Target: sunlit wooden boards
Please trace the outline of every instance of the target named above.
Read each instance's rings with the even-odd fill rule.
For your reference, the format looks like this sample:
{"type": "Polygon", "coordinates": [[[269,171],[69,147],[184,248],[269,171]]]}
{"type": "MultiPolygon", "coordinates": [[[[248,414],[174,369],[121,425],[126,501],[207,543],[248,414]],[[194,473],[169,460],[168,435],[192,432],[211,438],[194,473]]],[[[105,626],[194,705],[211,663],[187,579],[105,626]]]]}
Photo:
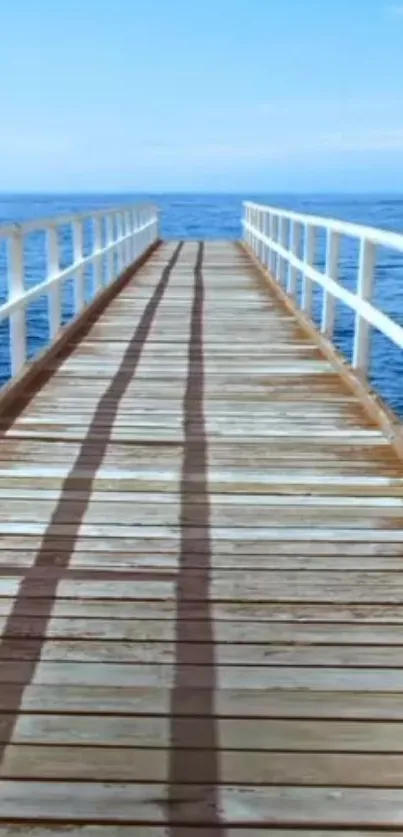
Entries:
{"type": "Polygon", "coordinates": [[[371,835],[403,830],[403,469],[388,443],[313,344],[272,297],[243,252],[229,242],[167,243],[157,250],[59,367],[52,360],[52,376],[8,429],[0,445],[0,835],[92,837],[264,837],[371,835]]]}

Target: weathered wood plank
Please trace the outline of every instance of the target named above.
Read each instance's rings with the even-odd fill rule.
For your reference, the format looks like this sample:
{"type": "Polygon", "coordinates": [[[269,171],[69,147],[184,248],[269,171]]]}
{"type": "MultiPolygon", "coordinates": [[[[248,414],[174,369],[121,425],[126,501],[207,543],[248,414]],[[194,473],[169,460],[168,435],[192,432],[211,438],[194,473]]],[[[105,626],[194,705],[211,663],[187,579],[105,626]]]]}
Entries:
{"type": "MultiPolygon", "coordinates": [[[[309,524],[305,526],[291,526],[285,522],[280,526],[266,524],[259,527],[249,526],[215,526],[213,544],[220,544],[224,541],[243,543],[242,550],[249,551],[251,542],[260,541],[262,545],[269,541],[313,541],[342,543],[346,542],[371,543],[375,540],[381,543],[401,543],[403,539],[403,520],[392,523],[383,519],[378,519],[378,528],[370,528],[367,518],[365,527],[346,528],[342,526],[342,517],[327,526],[313,529],[309,524]],[[381,528],[387,524],[388,528],[381,528]]],[[[175,536],[179,537],[179,527],[171,526],[114,525],[107,524],[82,524],[79,530],[81,537],[100,540],[110,537],[129,539],[143,537],[150,540],[175,536]]],[[[38,523],[33,521],[23,522],[16,521],[12,522],[0,522],[0,536],[19,536],[23,535],[40,537],[45,534],[47,526],[45,522],[38,523]]],[[[77,529],[74,523],[68,524],[53,524],[51,535],[55,538],[67,538],[77,529]]],[[[187,527],[189,539],[200,542],[203,538],[203,527],[187,527]]],[[[306,517],[301,513],[297,523],[303,523],[306,517]]]]}
{"type": "MultiPolygon", "coordinates": [[[[336,571],[342,573],[371,571],[386,572],[394,572],[403,570],[403,557],[397,554],[383,555],[369,554],[362,554],[342,556],[338,555],[315,555],[314,543],[312,547],[312,555],[303,555],[303,549],[298,550],[299,554],[287,554],[286,543],[277,545],[277,555],[247,554],[236,554],[236,568],[246,570],[253,575],[258,570],[266,572],[266,581],[270,581],[270,572],[285,570],[336,571]]],[[[78,542],[66,574],[76,569],[102,571],[114,571],[119,579],[119,572],[138,571],[142,568],[146,573],[153,569],[157,572],[164,570],[172,571],[178,568],[178,551],[172,543],[165,545],[157,543],[154,548],[133,542],[133,550],[130,552],[117,548],[122,545],[119,539],[115,550],[103,551],[95,549],[85,549],[83,542],[78,542]]],[[[2,541],[7,544],[5,549],[0,555],[0,573],[12,575],[12,569],[34,566],[36,549],[29,550],[29,541],[25,543],[25,550],[13,549],[14,541],[10,538],[2,541]]],[[[234,554],[229,551],[214,553],[213,549],[211,566],[218,570],[232,570],[234,563],[234,554]]],[[[56,550],[61,555],[65,552],[62,541],[55,550],[49,550],[41,571],[37,567],[34,574],[38,577],[52,566],[52,556],[56,550]]],[[[194,571],[203,569],[203,555],[195,552],[193,562],[194,571]]],[[[366,544],[361,547],[361,553],[365,553],[366,544]]]]}
{"type": "MultiPolygon", "coordinates": [[[[217,666],[239,665],[277,667],[281,666],[310,667],[359,668],[400,669],[403,644],[401,636],[398,646],[379,646],[323,644],[304,644],[303,642],[247,644],[214,643],[217,666]]],[[[60,662],[149,664],[175,664],[177,644],[173,641],[123,641],[99,639],[61,639],[47,640],[43,645],[39,659],[37,638],[18,638],[10,637],[1,658],[13,661],[22,660],[38,660],[60,662]]],[[[205,632],[205,623],[192,622],[189,631],[186,626],[178,628],[178,641],[186,643],[186,651],[193,665],[205,666],[206,656],[209,652],[209,643],[199,641],[205,632]]]]}
{"type": "MultiPolygon", "coordinates": [[[[270,753],[220,750],[219,756],[220,776],[222,784],[281,785],[307,786],[340,785],[344,787],[386,787],[403,788],[403,755],[385,755],[321,753],[276,753],[275,758],[270,753]]],[[[7,779],[54,780],[74,780],[108,782],[163,782],[167,781],[169,755],[167,749],[140,749],[81,746],[12,745],[7,748],[0,776],[7,779]]],[[[197,768],[199,783],[208,783],[209,777],[204,760],[200,758],[197,768]]],[[[186,785],[186,775],[182,781],[186,785]]]]}
{"type": "MultiPolygon", "coordinates": [[[[238,560],[249,557],[260,562],[269,561],[275,558],[282,560],[283,556],[295,556],[309,562],[309,558],[315,556],[326,556],[334,560],[332,569],[337,570],[340,559],[346,556],[381,557],[393,556],[403,561],[402,543],[396,538],[388,542],[376,540],[370,541],[333,541],[263,539],[258,536],[240,539],[240,532],[233,532],[233,537],[210,543],[213,560],[217,556],[224,556],[226,561],[232,559],[231,567],[238,566],[238,560]]],[[[124,553],[137,556],[169,556],[173,554],[177,557],[179,550],[179,529],[174,527],[168,533],[164,527],[158,531],[151,530],[153,537],[143,537],[140,533],[134,540],[127,537],[110,537],[107,532],[98,539],[78,536],[74,545],[73,557],[85,553],[96,560],[101,553],[108,553],[109,557],[116,556],[118,561],[124,553]]],[[[44,542],[40,535],[26,535],[10,534],[0,536],[1,552],[24,550],[34,555],[40,547],[44,554],[56,552],[60,555],[69,550],[68,545],[63,537],[54,536],[50,542],[44,542]]],[[[195,558],[203,554],[202,538],[199,532],[199,538],[196,537],[193,552],[195,558]]],[[[190,531],[189,536],[194,534],[190,531]]]]}
{"type": "MultiPolygon", "coordinates": [[[[366,722],[368,721],[289,719],[224,719],[218,722],[218,742],[220,750],[287,751],[312,751],[340,753],[346,752],[395,753],[403,754],[403,724],[390,721],[366,722]]],[[[13,736],[13,744],[43,744],[92,746],[154,748],[160,749],[169,746],[169,717],[139,716],[134,717],[91,715],[76,715],[73,722],[69,715],[37,714],[33,715],[25,714],[19,717],[13,736]]],[[[187,749],[206,750],[204,719],[191,717],[182,719],[181,723],[186,733],[187,749]]],[[[4,730],[7,724],[7,715],[0,716],[0,739],[4,740],[4,730]]]]}
{"type": "MultiPolygon", "coordinates": [[[[403,674],[401,669],[394,669],[325,667],[247,666],[240,665],[219,667],[216,672],[216,689],[242,689],[247,681],[248,688],[255,690],[278,689],[312,689],[318,691],[357,691],[402,693],[403,689],[403,674]]],[[[36,665],[32,683],[39,685],[109,686],[112,681],[118,687],[123,686],[149,688],[172,688],[175,676],[174,667],[168,664],[143,664],[129,665],[121,663],[103,663],[55,662],[43,661],[36,665]]],[[[13,662],[5,660],[0,667],[0,683],[24,684],[28,673],[32,676],[32,665],[30,661],[13,662]]],[[[209,666],[182,665],[182,674],[188,688],[210,689],[211,684],[211,672],[209,666]]]]}
{"type": "MultiPolygon", "coordinates": [[[[403,721],[403,702],[401,693],[384,691],[358,692],[300,690],[296,689],[282,690],[271,689],[265,690],[245,688],[241,687],[237,689],[221,689],[216,692],[214,710],[217,717],[298,718],[358,719],[403,721]]],[[[40,712],[76,714],[94,713],[117,715],[170,715],[170,692],[167,688],[73,685],[48,685],[30,685],[25,690],[22,703],[22,712],[40,712]]],[[[190,687],[184,691],[181,709],[183,715],[202,717],[206,712],[205,703],[199,689],[190,687]]],[[[6,713],[15,701],[16,687],[7,684],[0,693],[0,709],[6,713]]]]}
{"type": "MultiPolygon", "coordinates": [[[[339,623],[261,622],[214,620],[213,637],[216,644],[226,644],[218,648],[219,658],[223,662],[229,645],[228,655],[239,654],[239,660],[244,653],[251,660],[251,655],[261,646],[263,655],[274,646],[273,653],[280,650],[278,646],[309,646],[313,649],[323,647],[325,653],[337,645],[336,653],[353,646],[353,653],[359,654],[368,646],[372,646],[371,653],[379,647],[379,654],[391,653],[391,646],[397,646],[396,655],[403,644],[403,628],[398,625],[339,623]],[[246,649],[238,648],[238,643],[244,645],[246,649]]],[[[55,640],[81,640],[81,644],[87,640],[96,640],[95,648],[102,647],[105,642],[116,648],[117,653],[122,642],[129,643],[128,655],[133,653],[132,662],[136,660],[137,645],[146,643],[158,653],[158,643],[167,646],[166,653],[171,654],[173,640],[199,643],[206,623],[194,619],[186,624],[186,637],[183,637],[175,620],[159,619],[156,610],[154,619],[150,613],[148,619],[134,618],[130,619],[120,618],[75,618],[51,617],[45,637],[55,640]]],[[[24,645],[18,645],[18,638],[32,639],[43,634],[42,620],[37,617],[24,617],[11,635],[15,641],[15,654],[24,645]]],[[[48,646],[50,654],[56,653],[57,646],[48,646]]],[[[120,614],[118,605],[116,616],[120,614]]],[[[29,651],[29,643],[24,647],[29,651]]]]}
{"type": "MultiPolygon", "coordinates": [[[[272,787],[224,786],[220,789],[221,820],[230,825],[323,826],[323,822],[336,827],[403,827],[402,794],[401,789],[384,789],[314,788],[284,787],[280,790],[272,787]]],[[[0,802],[3,819],[35,820],[76,823],[84,822],[135,823],[164,823],[168,797],[167,787],[160,784],[85,783],[73,782],[23,782],[2,780],[0,784],[0,802]]],[[[209,786],[183,786],[175,788],[178,810],[177,821],[207,825],[214,822],[214,812],[206,821],[206,807],[203,803],[210,791],[209,786]]]]}
{"type": "MultiPolygon", "coordinates": [[[[212,610],[216,621],[292,622],[329,624],[347,622],[354,624],[377,625],[388,624],[403,625],[403,605],[391,605],[386,603],[354,604],[309,603],[236,602],[215,602],[212,610]]],[[[175,620],[175,601],[149,600],[140,601],[112,599],[107,600],[93,599],[50,599],[37,597],[24,599],[21,605],[21,625],[25,624],[25,618],[42,616],[44,607],[51,610],[55,616],[72,618],[83,617],[89,620],[96,618],[118,620],[122,619],[175,620]]],[[[205,618],[197,601],[191,601],[186,612],[186,622],[205,618]]],[[[0,601],[0,616],[6,616],[12,607],[14,599],[2,597],[0,601]]]]}
{"type": "MultiPolygon", "coordinates": [[[[77,825],[49,824],[44,823],[39,826],[30,824],[20,824],[6,823],[0,826],[0,837],[64,837],[111,837],[111,825],[77,825]]],[[[280,829],[271,828],[246,828],[226,829],[226,837],[280,837],[329,837],[329,831],[315,828],[280,829]]],[[[170,837],[171,826],[125,825],[121,826],[114,824],[113,829],[114,837],[170,837]]],[[[178,837],[211,837],[211,828],[184,826],[175,825],[175,832],[178,837]]],[[[385,831],[371,830],[349,830],[350,837],[384,837],[385,831]]],[[[332,829],[332,837],[345,837],[345,830],[332,829]]]]}

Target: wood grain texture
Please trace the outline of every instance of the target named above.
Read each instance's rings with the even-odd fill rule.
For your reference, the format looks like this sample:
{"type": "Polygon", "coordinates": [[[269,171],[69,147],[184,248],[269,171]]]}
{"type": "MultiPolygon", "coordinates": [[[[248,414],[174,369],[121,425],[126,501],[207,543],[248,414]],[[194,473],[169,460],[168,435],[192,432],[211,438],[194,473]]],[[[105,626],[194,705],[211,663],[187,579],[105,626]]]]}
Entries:
{"type": "Polygon", "coordinates": [[[378,836],[386,831],[403,832],[403,465],[366,404],[349,386],[293,313],[278,301],[244,251],[225,241],[162,245],[65,351],[62,359],[49,355],[39,390],[30,377],[18,410],[7,395],[0,420],[0,836],[58,837],[273,837],[378,836]]]}
{"type": "MultiPolygon", "coordinates": [[[[7,823],[0,825],[0,837],[54,837],[111,837],[111,825],[61,825],[56,823],[50,824],[43,822],[39,825],[7,823]]],[[[345,829],[324,830],[320,828],[275,829],[270,827],[264,828],[229,828],[225,830],[226,837],[287,837],[330,837],[345,837],[345,829]]],[[[127,825],[120,825],[113,823],[113,837],[171,837],[171,826],[127,825]]],[[[177,837],[210,837],[210,827],[177,826],[177,837]]],[[[349,837],[385,837],[385,830],[360,829],[349,829],[349,837]]]]}
{"type": "MultiPolygon", "coordinates": [[[[0,837],[47,837],[111,837],[111,830],[110,825],[66,825],[54,823],[50,824],[43,822],[39,824],[26,824],[7,822],[0,823],[0,837]]],[[[113,830],[114,837],[169,837],[169,827],[158,827],[141,825],[125,826],[114,825],[113,830]]],[[[251,831],[247,829],[238,833],[238,837],[251,837],[251,831]]],[[[204,830],[198,837],[207,837],[208,830],[204,830]]],[[[260,837],[259,833],[253,830],[252,835],[260,837]]],[[[186,827],[183,831],[183,837],[186,837],[186,827]]]]}

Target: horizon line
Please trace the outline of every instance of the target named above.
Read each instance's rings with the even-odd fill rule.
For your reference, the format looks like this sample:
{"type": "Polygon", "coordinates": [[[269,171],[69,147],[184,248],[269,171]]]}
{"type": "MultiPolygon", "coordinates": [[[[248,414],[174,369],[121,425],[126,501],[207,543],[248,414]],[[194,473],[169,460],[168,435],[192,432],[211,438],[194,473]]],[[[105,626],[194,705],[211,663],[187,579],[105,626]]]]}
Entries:
{"type": "Polygon", "coordinates": [[[248,195],[255,196],[290,196],[295,197],[302,196],[306,197],[327,196],[372,196],[403,196],[403,189],[395,190],[356,190],[352,191],[336,190],[295,191],[283,190],[252,190],[225,190],[221,191],[205,190],[158,191],[150,190],[129,191],[113,190],[98,191],[86,190],[81,191],[75,190],[68,190],[40,191],[36,190],[18,191],[0,191],[0,198],[15,197],[53,197],[57,196],[80,197],[86,196],[91,197],[125,196],[129,197],[136,196],[156,196],[160,197],[183,196],[231,196],[244,198],[248,195]]]}

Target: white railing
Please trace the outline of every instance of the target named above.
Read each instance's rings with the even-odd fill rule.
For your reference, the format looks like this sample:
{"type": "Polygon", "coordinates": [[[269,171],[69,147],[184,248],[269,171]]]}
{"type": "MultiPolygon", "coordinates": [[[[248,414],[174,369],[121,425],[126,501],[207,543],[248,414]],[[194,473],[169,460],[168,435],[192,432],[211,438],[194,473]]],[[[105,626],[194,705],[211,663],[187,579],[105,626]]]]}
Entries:
{"type": "Polygon", "coordinates": [[[246,202],[244,206],[244,239],[257,258],[271,273],[287,293],[295,299],[300,297],[302,309],[309,317],[312,313],[312,289],[314,283],[323,289],[321,320],[321,331],[331,340],[333,332],[335,315],[335,301],[339,300],[354,312],[355,318],[352,366],[366,376],[369,363],[370,327],[377,329],[399,347],[403,349],[403,328],[371,303],[372,299],[377,246],[382,246],[403,253],[403,235],[337,220],[292,212],[277,208],[246,202]],[[340,240],[342,236],[359,240],[359,257],[357,267],[357,284],[355,294],[338,282],[339,266],[340,240]],[[315,236],[319,229],[326,233],[326,261],[324,274],[314,267],[315,236]],[[297,288],[299,275],[302,282],[302,288],[297,288]]]}
{"type": "Polygon", "coordinates": [[[118,208],[30,221],[26,223],[0,226],[0,239],[6,239],[7,299],[0,307],[0,322],[10,319],[10,361],[12,378],[19,373],[27,361],[26,310],[29,304],[41,297],[46,296],[50,343],[54,342],[61,330],[61,304],[63,284],[70,278],[73,285],[74,317],[78,316],[87,304],[116,279],[122,271],[143,254],[158,237],[158,210],[152,205],[128,205],[118,208]],[[24,255],[27,238],[38,231],[45,234],[45,267],[43,280],[30,287],[26,286],[26,271],[24,255]],[[72,246],[72,260],[65,269],[60,267],[61,242],[59,233],[69,227],[72,246]],[[89,299],[85,300],[85,269],[92,265],[92,279],[89,299]],[[92,228],[89,238],[90,253],[84,253],[84,224],[90,224],[92,228]]]}

